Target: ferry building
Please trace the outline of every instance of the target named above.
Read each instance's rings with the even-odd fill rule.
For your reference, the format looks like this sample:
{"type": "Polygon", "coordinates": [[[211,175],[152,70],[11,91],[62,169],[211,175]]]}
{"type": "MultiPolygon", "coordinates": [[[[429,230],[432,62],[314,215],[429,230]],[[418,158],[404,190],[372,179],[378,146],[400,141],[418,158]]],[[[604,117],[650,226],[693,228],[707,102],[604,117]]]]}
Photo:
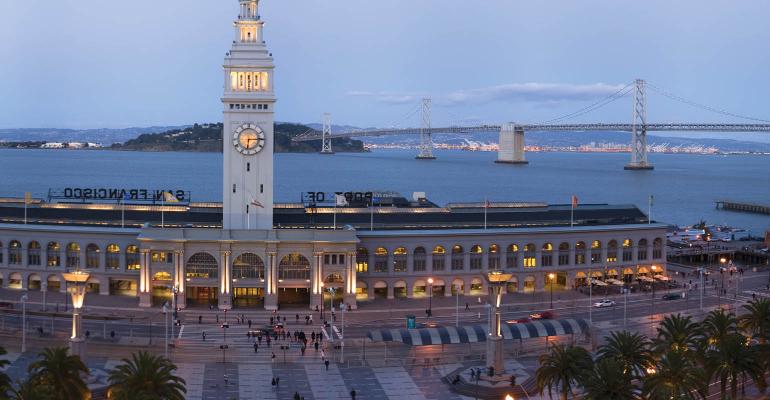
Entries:
{"type": "Polygon", "coordinates": [[[154,307],[174,297],[179,307],[215,305],[222,309],[239,308],[275,309],[283,305],[319,306],[328,292],[355,309],[359,302],[384,299],[487,294],[486,272],[498,268],[514,274],[506,286],[506,292],[529,292],[585,286],[591,278],[595,283],[666,279],[665,225],[649,222],[646,215],[633,205],[586,204],[576,207],[527,202],[433,204],[424,194],[371,193],[313,194],[311,203],[273,204],[273,128],[276,99],[273,59],[267,48],[257,0],[239,0],[240,12],[234,23],[233,43],[223,62],[223,198],[221,203],[196,203],[184,192],[147,189],[69,188],[43,199],[0,199],[0,279],[3,288],[45,291],[66,291],[62,273],[76,268],[90,271],[88,290],[99,295],[133,297],[139,307],[154,307]]]}

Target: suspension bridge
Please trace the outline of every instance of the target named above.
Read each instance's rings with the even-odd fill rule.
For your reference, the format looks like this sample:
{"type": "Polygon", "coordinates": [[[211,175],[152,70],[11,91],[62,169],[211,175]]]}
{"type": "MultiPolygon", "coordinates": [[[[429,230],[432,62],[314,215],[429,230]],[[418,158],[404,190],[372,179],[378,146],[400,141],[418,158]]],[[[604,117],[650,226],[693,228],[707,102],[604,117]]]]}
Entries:
{"type": "Polygon", "coordinates": [[[342,138],[400,135],[419,135],[420,139],[418,159],[434,160],[432,135],[441,133],[464,134],[471,134],[483,132],[499,132],[498,156],[495,162],[510,164],[526,164],[524,140],[525,132],[575,132],[596,131],[631,132],[631,154],[630,161],[624,168],[628,170],[650,170],[654,167],[648,160],[647,132],[657,131],[676,132],[721,132],[766,133],[770,132],[770,121],[742,115],[699,104],[669,93],[653,85],[648,85],[644,80],[638,79],[605,98],[581,109],[538,124],[520,124],[516,123],[437,127],[431,127],[431,100],[427,98],[422,100],[421,109],[421,127],[361,130],[332,133],[330,114],[324,114],[322,131],[312,130],[295,137],[294,142],[322,140],[322,154],[333,154],[331,139],[342,138]],[[673,100],[725,116],[752,121],[751,123],[649,123],[647,119],[647,99],[646,90],[648,86],[660,94],[673,100]],[[631,123],[566,123],[563,122],[587,114],[628,95],[633,92],[633,115],[631,123]]]}

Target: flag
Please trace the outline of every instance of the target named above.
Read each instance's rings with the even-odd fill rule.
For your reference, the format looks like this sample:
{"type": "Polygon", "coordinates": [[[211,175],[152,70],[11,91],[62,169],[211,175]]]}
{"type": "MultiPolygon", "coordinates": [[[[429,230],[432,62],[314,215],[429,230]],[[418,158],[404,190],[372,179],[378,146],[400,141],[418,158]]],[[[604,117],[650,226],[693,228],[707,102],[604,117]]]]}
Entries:
{"type": "Polygon", "coordinates": [[[163,194],[163,198],[165,202],[172,203],[176,203],[180,201],[170,192],[165,192],[164,190],[163,194]]]}
{"type": "Polygon", "coordinates": [[[252,199],[250,202],[250,204],[260,208],[264,208],[264,205],[255,199],[252,199]]]}
{"type": "Polygon", "coordinates": [[[649,205],[652,206],[653,204],[654,197],[655,196],[651,195],[649,197],[649,205]]]}
{"type": "Polygon", "coordinates": [[[345,207],[343,206],[348,206],[349,204],[347,200],[344,195],[339,194],[335,194],[335,205],[338,206],[345,207]]]}
{"type": "Polygon", "coordinates": [[[573,208],[577,208],[578,206],[578,199],[574,194],[571,199],[571,204],[573,208]]]}
{"type": "Polygon", "coordinates": [[[25,205],[31,204],[32,200],[31,197],[31,193],[29,192],[25,192],[24,201],[25,205]]]}

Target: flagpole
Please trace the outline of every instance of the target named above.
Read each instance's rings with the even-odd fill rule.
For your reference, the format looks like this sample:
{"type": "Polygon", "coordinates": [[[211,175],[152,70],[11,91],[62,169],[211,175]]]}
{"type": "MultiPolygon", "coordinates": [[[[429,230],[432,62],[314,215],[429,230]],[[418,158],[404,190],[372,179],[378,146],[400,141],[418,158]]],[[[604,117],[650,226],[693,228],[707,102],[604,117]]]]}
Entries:
{"type": "Polygon", "coordinates": [[[488,229],[487,228],[487,210],[489,205],[488,200],[485,196],[484,209],[484,230],[488,229]]]}
{"type": "Polygon", "coordinates": [[[333,215],[333,230],[336,230],[336,216],[337,204],[337,200],[335,196],[334,208],[333,215]]]}
{"type": "Polygon", "coordinates": [[[125,222],[125,196],[124,196],[121,201],[122,206],[121,209],[121,228],[124,228],[125,222]]]}
{"type": "Polygon", "coordinates": [[[572,202],[571,205],[570,223],[570,227],[573,227],[574,225],[574,202],[572,202]]]}
{"type": "Polygon", "coordinates": [[[651,195],[649,196],[648,207],[648,224],[651,224],[652,218],[652,209],[653,199],[653,195],[651,195]]]}
{"type": "Polygon", "coordinates": [[[24,203],[24,223],[26,226],[27,222],[27,205],[29,201],[29,192],[25,192],[24,203]]]}
{"type": "Polygon", "coordinates": [[[161,228],[164,228],[164,214],[165,196],[165,192],[164,195],[162,197],[161,214],[162,215],[161,228]]]}
{"type": "Polygon", "coordinates": [[[370,231],[373,231],[374,210],[374,207],[373,200],[370,204],[370,231]]]}

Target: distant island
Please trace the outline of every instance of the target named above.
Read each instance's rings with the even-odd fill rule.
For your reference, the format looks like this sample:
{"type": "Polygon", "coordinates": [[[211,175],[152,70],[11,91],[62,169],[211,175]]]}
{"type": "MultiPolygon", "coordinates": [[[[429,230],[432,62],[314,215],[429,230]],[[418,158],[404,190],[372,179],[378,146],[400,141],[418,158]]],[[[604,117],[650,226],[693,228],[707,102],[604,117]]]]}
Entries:
{"type": "MultiPolygon", "coordinates": [[[[157,133],[145,133],[121,143],[114,143],[109,146],[104,146],[94,143],[70,142],[16,141],[0,141],[0,148],[44,148],[67,149],[104,149],[134,151],[152,151],[156,152],[171,151],[206,152],[222,152],[222,123],[197,124],[191,126],[171,129],[157,133]]],[[[313,129],[305,125],[290,123],[274,123],[274,138],[275,152],[288,153],[308,153],[321,151],[321,141],[301,142],[292,142],[293,137],[313,129]]],[[[359,140],[344,138],[332,139],[332,146],[335,152],[366,152],[363,142],[359,140]]]]}

